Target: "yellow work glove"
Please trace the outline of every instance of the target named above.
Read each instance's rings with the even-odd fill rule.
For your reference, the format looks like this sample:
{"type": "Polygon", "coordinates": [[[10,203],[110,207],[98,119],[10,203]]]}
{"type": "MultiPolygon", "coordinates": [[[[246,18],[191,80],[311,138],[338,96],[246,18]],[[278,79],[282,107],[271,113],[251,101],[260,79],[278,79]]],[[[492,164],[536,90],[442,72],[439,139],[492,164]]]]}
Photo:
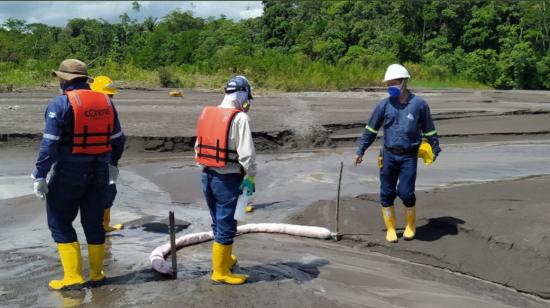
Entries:
{"type": "Polygon", "coordinates": [[[433,152],[431,145],[426,141],[422,141],[418,151],[418,158],[422,158],[426,166],[432,164],[435,159],[435,155],[433,152]]]}

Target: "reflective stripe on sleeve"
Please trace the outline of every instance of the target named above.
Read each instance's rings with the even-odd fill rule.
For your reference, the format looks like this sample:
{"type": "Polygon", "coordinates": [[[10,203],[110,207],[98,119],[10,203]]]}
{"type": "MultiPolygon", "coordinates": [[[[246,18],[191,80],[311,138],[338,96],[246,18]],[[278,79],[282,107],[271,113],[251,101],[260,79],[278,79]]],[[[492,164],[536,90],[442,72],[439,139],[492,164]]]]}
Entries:
{"type": "Polygon", "coordinates": [[[48,134],[44,133],[43,135],[43,139],[56,140],[54,141],[60,140],[60,136],[52,135],[53,134],[48,134]]]}
{"type": "Polygon", "coordinates": [[[432,130],[432,131],[425,133],[423,133],[423,136],[428,137],[432,136],[438,133],[437,132],[436,130],[432,130]]]}
{"type": "Polygon", "coordinates": [[[379,133],[377,132],[379,131],[375,130],[368,125],[365,127],[368,131],[369,131],[375,134],[379,133]]]}
{"type": "Polygon", "coordinates": [[[111,139],[115,139],[121,137],[123,134],[123,132],[121,131],[115,134],[111,135],[111,139]]]}

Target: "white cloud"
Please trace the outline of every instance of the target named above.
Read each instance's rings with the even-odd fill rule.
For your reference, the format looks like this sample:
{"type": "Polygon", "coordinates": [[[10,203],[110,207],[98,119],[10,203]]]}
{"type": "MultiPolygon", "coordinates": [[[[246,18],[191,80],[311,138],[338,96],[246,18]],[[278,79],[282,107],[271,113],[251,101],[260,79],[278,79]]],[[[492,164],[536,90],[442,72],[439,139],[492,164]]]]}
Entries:
{"type": "Polygon", "coordinates": [[[126,12],[132,19],[136,18],[140,21],[149,16],[161,18],[175,9],[188,10],[193,11],[195,17],[207,17],[211,16],[218,17],[223,14],[229,18],[236,20],[261,16],[263,7],[260,1],[201,1],[197,2],[187,1],[138,1],[141,5],[140,13],[132,10],[132,1],[97,1],[92,3],[76,1],[48,1],[6,2],[1,1],[0,6],[0,24],[2,24],[9,18],[23,19],[28,23],[44,23],[49,25],[64,26],[70,18],[101,18],[111,22],[117,22],[120,15],[126,12]]]}

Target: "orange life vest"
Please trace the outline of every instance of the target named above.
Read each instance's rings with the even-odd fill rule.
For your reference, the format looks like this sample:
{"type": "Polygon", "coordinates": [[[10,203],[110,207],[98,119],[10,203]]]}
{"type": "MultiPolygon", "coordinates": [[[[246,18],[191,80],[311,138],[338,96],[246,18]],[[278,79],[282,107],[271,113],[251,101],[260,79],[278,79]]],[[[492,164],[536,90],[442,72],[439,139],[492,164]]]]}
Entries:
{"type": "Polygon", "coordinates": [[[228,162],[238,163],[237,157],[237,152],[228,148],[228,141],[230,128],[235,115],[241,111],[237,109],[222,108],[213,106],[208,106],[204,108],[199,117],[197,127],[197,146],[196,161],[203,166],[212,167],[225,167],[228,162]],[[233,158],[229,158],[231,153],[233,158]]]}
{"type": "Polygon", "coordinates": [[[66,92],[74,113],[74,126],[73,145],[72,154],[102,154],[111,151],[111,135],[114,128],[114,110],[107,95],[89,90],[74,90],[66,92]]]}

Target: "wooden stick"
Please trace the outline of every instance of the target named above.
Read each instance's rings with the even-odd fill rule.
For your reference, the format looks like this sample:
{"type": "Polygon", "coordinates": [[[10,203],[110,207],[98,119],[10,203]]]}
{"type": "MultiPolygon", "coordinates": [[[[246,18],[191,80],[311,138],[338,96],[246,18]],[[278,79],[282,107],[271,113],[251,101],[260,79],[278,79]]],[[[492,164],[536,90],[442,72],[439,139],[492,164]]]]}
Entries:
{"type": "Polygon", "coordinates": [[[172,271],[172,275],[173,279],[177,279],[177,251],[175,241],[175,221],[174,212],[170,210],[169,215],[169,223],[170,243],[171,249],[172,271]]]}
{"type": "Polygon", "coordinates": [[[337,199],[336,208],[336,236],[338,239],[339,231],[339,219],[340,201],[341,185],[343,166],[343,162],[340,162],[339,178],[338,183],[337,199]]]}

